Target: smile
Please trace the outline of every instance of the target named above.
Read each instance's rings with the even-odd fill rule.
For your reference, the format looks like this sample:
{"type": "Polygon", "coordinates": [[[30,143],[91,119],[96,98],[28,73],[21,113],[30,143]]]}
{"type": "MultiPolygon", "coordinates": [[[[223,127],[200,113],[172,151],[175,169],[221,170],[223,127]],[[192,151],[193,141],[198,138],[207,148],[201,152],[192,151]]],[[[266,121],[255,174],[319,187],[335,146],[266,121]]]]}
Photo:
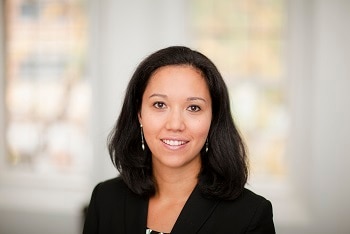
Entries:
{"type": "Polygon", "coordinates": [[[176,140],[174,140],[162,139],[162,142],[170,146],[178,146],[186,144],[188,141],[176,140]]]}

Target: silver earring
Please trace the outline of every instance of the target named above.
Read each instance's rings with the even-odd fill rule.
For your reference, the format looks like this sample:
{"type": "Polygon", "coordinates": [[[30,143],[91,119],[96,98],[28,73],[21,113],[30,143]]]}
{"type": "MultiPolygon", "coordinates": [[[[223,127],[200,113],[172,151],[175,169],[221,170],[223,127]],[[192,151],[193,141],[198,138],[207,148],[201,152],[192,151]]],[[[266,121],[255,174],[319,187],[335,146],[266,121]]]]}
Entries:
{"type": "Polygon", "coordinates": [[[208,152],[208,143],[209,145],[208,141],[208,137],[206,141],[206,146],[205,151],[208,152]]]}
{"type": "Polygon", "coordinates": [[[143,126],[144,125],[140,124],[141,134],[141,144],[142,150],[145,150],[144,138],[143,133],[143,126]]]}

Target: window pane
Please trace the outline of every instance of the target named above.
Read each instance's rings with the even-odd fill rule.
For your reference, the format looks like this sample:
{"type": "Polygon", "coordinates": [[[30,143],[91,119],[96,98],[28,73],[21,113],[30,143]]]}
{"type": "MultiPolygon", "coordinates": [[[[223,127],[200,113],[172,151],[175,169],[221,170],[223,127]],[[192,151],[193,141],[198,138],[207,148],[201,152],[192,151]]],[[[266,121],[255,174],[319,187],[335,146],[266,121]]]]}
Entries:
{"type": "Polygon", "coordinates": [[[192,35],[194,46],[210,57],[219,68],[227,82],[231,97],[233,115],[247,143],[252,166],[253,174],[280,176],[285,176],[285,169],[283,161],[286,145],[286,141],[288,130],[288,116],[286,98],[284,87],[284,66],[283,48],[285,41],[283,34],[283,28],[285,24],[284,5],[284,0],[191,0],[192,26],[192,35]]]}
{"type": "Polygon", "coordinates": [[[88,122],[90,103],[90,86],[86,76],[87,35],[88,31],[87,12],[87,2],[79,0],[7,0],[5,4],[5,24],[6,92],[6,120],[7,168],[25,170],[33,172],[46,172],[62,174],[71,173],[85,173],[90,159],[91,152],[89,140],[88,122]]]}

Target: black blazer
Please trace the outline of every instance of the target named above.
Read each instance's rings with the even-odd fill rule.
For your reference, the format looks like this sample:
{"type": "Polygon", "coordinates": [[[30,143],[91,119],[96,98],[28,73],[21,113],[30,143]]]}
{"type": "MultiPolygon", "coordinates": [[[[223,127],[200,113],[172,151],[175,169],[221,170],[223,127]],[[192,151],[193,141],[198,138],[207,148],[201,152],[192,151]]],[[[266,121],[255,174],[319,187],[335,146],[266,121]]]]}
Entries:
{"type": "MultiPolygon", "coordinates": [[[[270,202],[264,198],[246,189],[243,192],[237,199],[230,201],[226,201],[207,199],[202,196],[198,188],[195,188],[185,205],[178,218],[170,234],[192,234],[196,233],[203,234],[239,234],[243,233],[256,234],[271,234],[275,233],[274,223],[272,217],[272,206],[270,202]]],[[[148,199],[143,198],[130,191],[120,177],[98,184],[93,191],[84,226],[83,234],[145,234],[146,230],[148,199]]]]}

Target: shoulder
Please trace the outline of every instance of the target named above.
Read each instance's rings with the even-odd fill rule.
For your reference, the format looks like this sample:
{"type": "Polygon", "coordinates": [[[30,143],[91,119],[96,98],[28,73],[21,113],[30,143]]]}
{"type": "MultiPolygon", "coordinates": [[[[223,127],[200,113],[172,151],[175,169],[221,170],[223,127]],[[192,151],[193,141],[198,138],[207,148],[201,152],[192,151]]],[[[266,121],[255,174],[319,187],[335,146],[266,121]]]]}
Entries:
{"type": "Polygon", "coordinates": [[[246,188],[245,187],[241,194],[237,199],[238,202],[247,203],[254,206],[254,205],[258,205],[262,203],[268,203],[269,201],[264,197],[258,194],[257,194],[250,190],[246,188]]]}
{"type": "Polygon", "coordinates": [[[124,213],[127,201],[132,193],[121,178],[117,176],[117,178],[112,179],[101,182],[95,186],[92,193],[90,202],[87,211],[84,227],[84,233],[125,233],[125,231],[119,231],[124,229],[124,213]]]}
{"type": "Polygon", "coordinates": [[[264,210],[264,212],[271,213],[271,217],[272,215],[272,207],[271,202],[262,196],[255,193],[250,190],[245,188],[242,192],[237,198],[233,200],[223,201],[220,202],[221,206],[226,206],[228,209],[233,208],[239,211],[242,215],[251,216],[256,215],[259,210],[264,210]]]}
{"type": "Polygon", "coordinates": [[[100,183],[96,185],[95,189],[97,189],[101,191],[107,191],[105,190],[112,191],[125,191],[128,189],[125,183],[124,182],[121,177],[118,177],[111,179],[101,182],[100,183]]]}
{"type": "Polygon", "coordinates": [[[129,190],[125,183],[124,182],[120,177],[117,177],[112,179],[101,182],[95,186],[95,187],[92,193],[92,198],[96,200],[98,202],[104,203],[112,201],[116,201],[121,198],[125,197],[129,190]]]}

